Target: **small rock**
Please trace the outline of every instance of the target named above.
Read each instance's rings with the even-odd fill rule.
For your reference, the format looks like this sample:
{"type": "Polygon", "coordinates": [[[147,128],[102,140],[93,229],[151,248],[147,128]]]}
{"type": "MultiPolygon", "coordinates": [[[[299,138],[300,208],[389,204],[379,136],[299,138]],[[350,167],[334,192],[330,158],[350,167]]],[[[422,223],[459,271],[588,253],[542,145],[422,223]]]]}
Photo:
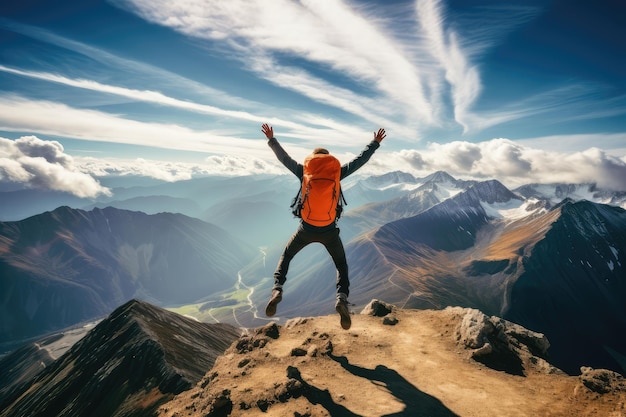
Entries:
{"type": "Polygon", "coordinates": [[[331,341],[329,340],[328,339],[322,348],[321,347],[320,353],[323,355],[330,355],[333,351],[333,345],[331,341]]]}
{"type": "Polygon", "coordinates": [[[317,357],[318,355],[319,350],[317,346],[313,345],[309,347],[307,351],[307,355],[311,357],[317,357]]]}
{"type": "Polygon", "coordinates": [[[257,329],[256,332],[257,335],[264,335],[273,339],[277,339],[279,336],[279,326],[275,323],[273,322],[257,329]]]}
{"type": "Polygon", "coordinates": [[[472,358],[476,358],[482,356],[488,355],[492,353],[493,353],[493,349],[490,343],[485,343],[483,346],[475,350],[471,353],[472,358]]]}
{"type": "Polygon", "coordinates": [[[304,349],[300,347],[297,347],[292,349],[290,355],[293,356],[305,356],[307,355],[307,351],[304,349]]]}
{"type": "Polygon", "coordinates": [[[261,399],[256,402],[258,407],[262,412],[266,412],[270,405],[270,403],[265,399],[261,399]]]}
{"type": "Polygon", "coordinates": [[[493,324],[485,314],[476,309],[467,309],[457,333],[457,339],[466,347],[472,349],[477,349],[483,346],[488,340],[488,336],[494,333],[495,328],[493,324]]]}
{"type": "Polygon", "coordinates": [[[616,372],[604,369],[594,369],[590,367],[581,367],[581,371],[580,380],[586,387],[595,392],[600,394],[604,394],[615,391],[626,391],[626,379],[620,374],[616,372]]]}
{"type": "Polygon", "coordinates": [[[213,401],[211,405],[209,415],[220,413],[221,414],[227,415],[231,413],[233,406],[230,396],[231,392],[227,389],[224,389],[213,401]]]}
{"type": "Polygon", "coordinates": [[[380,300],[374,299],[361,311],[361,313],[359,314],[375,316],[378,317],[383,317],[392,312],[396,307],[392,305],[380,300]]]}
{"type": "Polygon", "coordinates": [[[387,316],[383,318],[383,325],[395,325],[398,323],[398,319],[394,316],[387,316]]]}
{"type": "Polygon", "coordinates": [[[298,317],[291,319],[286,322],[285,325],[286,328],[292,328],[299,325],[304,324],[308,322],[308,318],[298,317]]]}
{"type": "Polygon", "coordinates": [[[287,376],[288,378],[297,380],[301,379],[301,375],[299,370],[298,369],[298,368],[292,366],[288,366],[287,369],[287,376]]]}

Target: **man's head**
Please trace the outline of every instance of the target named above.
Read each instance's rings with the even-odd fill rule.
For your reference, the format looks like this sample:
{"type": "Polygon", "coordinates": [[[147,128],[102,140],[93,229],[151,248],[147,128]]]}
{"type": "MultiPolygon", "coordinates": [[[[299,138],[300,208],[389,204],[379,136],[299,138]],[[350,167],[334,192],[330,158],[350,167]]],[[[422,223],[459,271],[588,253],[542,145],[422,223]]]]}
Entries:
{"type": "Polygon", "coordinates": [[[313,154],[329,154],[329,152],[328,150],[324,148],[318,147],[313,150],[313,154]]]}

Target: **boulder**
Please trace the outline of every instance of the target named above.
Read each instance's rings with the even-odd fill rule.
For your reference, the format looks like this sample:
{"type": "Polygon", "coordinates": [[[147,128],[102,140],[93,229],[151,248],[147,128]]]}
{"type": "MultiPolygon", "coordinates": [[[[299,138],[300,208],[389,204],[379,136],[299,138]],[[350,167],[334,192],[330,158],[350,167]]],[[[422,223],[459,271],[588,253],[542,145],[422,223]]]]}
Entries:
{"type": "Polygon", "coordinates": [[[581,367],[581,372],[580,379],[583,385],[592,391],[601,394],[605,394],[611,392],[618,392],[616,391],[626,392],[626,379],[620,374],[616,372],[604,369],[594,369],[590,367],[581,367]]]}
{"type": "Polygon", "coordinates": [[[378,317],[383,317],[389,314],[397,308],[393,305],[377,299],[373,299],[361,312],[360,314],[373,316],[378,317]]]}

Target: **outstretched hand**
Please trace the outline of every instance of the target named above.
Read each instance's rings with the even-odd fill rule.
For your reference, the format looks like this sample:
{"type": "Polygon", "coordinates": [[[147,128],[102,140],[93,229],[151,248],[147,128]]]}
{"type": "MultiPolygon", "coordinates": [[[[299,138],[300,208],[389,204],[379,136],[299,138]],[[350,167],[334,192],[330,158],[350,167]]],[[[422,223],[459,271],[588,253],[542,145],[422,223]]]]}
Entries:
{"type": "Polygon", "coordinates": [[[379,132],[374,132],[374,140],[378,142],[379,143],[386,137],[386,133],[384,129],[382,128],[381,128],[377,131],[379,132]]]}
{"type": "Polygon", "coordinates": [[[274,136],[273,132],[273,128],[266,123],[262,125],[262,130],[260,130],[264,133],[268,140],[273,138],[274,136]]]}

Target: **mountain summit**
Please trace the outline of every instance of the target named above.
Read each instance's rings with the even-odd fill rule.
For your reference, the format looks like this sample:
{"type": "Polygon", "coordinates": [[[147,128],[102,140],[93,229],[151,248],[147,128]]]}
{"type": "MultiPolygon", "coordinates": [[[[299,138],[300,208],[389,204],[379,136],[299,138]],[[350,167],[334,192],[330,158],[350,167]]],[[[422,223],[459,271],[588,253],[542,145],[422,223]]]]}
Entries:
{"type": "Polygon", "coordinates": [[[624,410],[626,399],[626,382],[615,372],[587,369],[578,377],[568,376],[544,360],[549,343],[544,336],[496,317],[489,317],[477,310],[454,307],[443,310],[405,310],[374,300],[353,321],[353,327],[347,332],[339,328],[336,316],[292,319],[283,326],[271,323],[239,339],[216,361],[215,365],[195,387],[160,407],[158,416],[304,416],[311,417],[334,416],[460,417],[465,416],[497,417],[513,415],[524,417],[547,416],[620,415],[624,410]]]}

